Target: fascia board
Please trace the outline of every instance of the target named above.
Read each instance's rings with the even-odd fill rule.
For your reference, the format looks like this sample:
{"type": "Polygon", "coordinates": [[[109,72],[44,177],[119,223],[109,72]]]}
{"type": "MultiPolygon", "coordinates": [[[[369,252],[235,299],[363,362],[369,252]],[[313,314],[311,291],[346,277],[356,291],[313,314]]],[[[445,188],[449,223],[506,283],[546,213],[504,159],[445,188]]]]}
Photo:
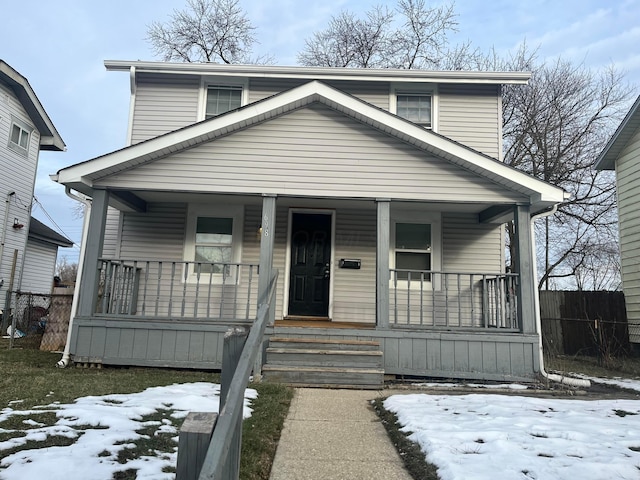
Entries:
{"type": "Polygon", "coordinates": [[[615,169],[615,161],[626,144],[637,130],[640,128],[640,95],[636,100],[623,120],[605,146],[603,150],[595,161],[594,166],[595,170],[611,170],[615,169]]]}
{"type": "Polygon", "coordinates": [[[107,60],[103,63],[108,71],[128,71],[134,66],[137,73],[153,73],[207,75],[218,75],[259,78],[281,78],[319,80],[348,80],[371,81],[400,82],[421,82],[487,84],[526,84],[531,76],[531,72],[489,72],[467,71],[440,71],[397,69],[374,69],[352,68],[283,66],[241,65],[232,65],[209,63],[177,63],[107,60]]]}

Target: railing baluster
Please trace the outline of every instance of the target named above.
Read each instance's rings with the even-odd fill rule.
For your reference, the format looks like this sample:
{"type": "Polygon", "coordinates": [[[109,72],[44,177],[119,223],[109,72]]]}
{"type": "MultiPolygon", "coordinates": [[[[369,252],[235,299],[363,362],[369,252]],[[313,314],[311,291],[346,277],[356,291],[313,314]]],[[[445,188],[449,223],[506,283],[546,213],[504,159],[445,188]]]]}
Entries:
{"type": "Polygon", "coordinates": [[[474,291],[474,274],[470,274],[469,278],[470,306],[470,325],[472,326],[476,326],[475,312],[474,291]]]}
{"type": "Polygon", "coordinates": [[[149,272],[149,261],[145,261],[145,266],[144,282],[143,295],[141,308],[141,312],[142,316],[145,316],[146,312],[146,305],[147,291],[149,272]]]}
{"type": "Polygon", "coordinates": [[[240,274],[238,265],[234,265],[235,270],[234,281],[234,286],[235,288],[233,289],[234,293],[233,312],[233,318],[236,318],[237,312],[238,289],[237,287],[239,283],[239,274],[240,274]]]}
{"type": "Polygon", "coordinates": [[[443,273],[444,279],[444,288],[445,292],[444,296],[445,300],[445,324],[448,328],[450,326],[449,309],[449,304],[448,283],[448,273],[443,273]]]}
{"type": "Polygon", "coordinates": [[[210,313],[211,307],[212,289],[214,273],[213,272],[213,268],[214,268],[212,264],[209,264],[209,279],[208,284],[207,305],[207,318],[211,318],[211,311],[210,313]]]}
{"type": "Polygon", "coordinates": [[[224,306],[225,284],[226,268],[225,264],[222,264],[222,280],[220,297],[219,316],[220,319],[224,318],[224,306]]]}
{"type": "MultiPolygon", "coordinates": [[[[432,326],[435,327],[436,325],[436,286],[435,288],[436,282],[436,275],[438,275],[434,272],[430,272],[431,283],[432,317],[432,326]]],[[[439,280],[442,280],[441,276],[439,280]]]]}
{"type": "Polygon", "coordinates": [[[461,299],[462,292],[461,283],[461,276],[460,274],[456,274],[457,286],[457,293],[456,297],[457,299],[458,315],[458,321],[457,323],[460,328],[462,325],[462,320],[461,299]]]}
{"type": "Polygon", "coordinates": [[[488,316],[489,314],[488,310],[489,306],[488,297],[489,299],[488,285],[486,275],[482,274],[482,294],[483,312],[482,310],[484,328],[488,328],[488,316]]]}
{"type": "Polygon", "coordinates": [[[408,326],[411,322],[411,317],[410,319],[411,311],[411,272],[407,272],[407,308],[406,323],[408,326]]]}
{"type": "MultiPolygon", "coordinates": [[[[160,301],[161,287],[161,280],[163,263],[159,262],[158,266],[157,275],[157,281],[155,309],[155,314],[157,317],[158,313],[160,301]]],[[[169,311],[169,315],[170,317],[171,299],[171,295],[169,298],[169,305],[168,303],[169,311]]]]}
{"type": "Polygon", "coordinates": [[[183,268],[184,273],[182,293],[181,304],[181,317],[185,317],[185,304],[186,300],[187,288],[189,272],[189,264],[190,263],[186,262],[185,268],[183,268]]]}
{"type": "MultiPolygon", "coordinates": [[[[195,295],[193,309],[193,317],[197,319],[198,307],[198,302],[199,290],[201,274],[201,265],[202,265],[199,261],[196,265],[197,270],[196,275],[196,280],[195,295]]],[[[186,285],[186,280],[185,283],[186,285]]]]}
{"type": "Polygon", "coordinates": [[[250,311],[251,295],[251,291],[253,276],[253,265],[249,265],[249,270],[248,279],[247,294],[246,311],[245,318],[247,321],[250,317],[250,311]]]}
{"type": "Polygon", "coordinates": [[[397,286],[398,284],[397,275],[398,271],[393,271],[394,285],[394,325],[398,325],[398,290],[397,286]]]}
{"type": "Polygon", "coordinates": [[[424,325],[424,317],[423,313],[424,299],[424,272],[420,272],[420,322],[419,322],[421,326],[424,325]]]}

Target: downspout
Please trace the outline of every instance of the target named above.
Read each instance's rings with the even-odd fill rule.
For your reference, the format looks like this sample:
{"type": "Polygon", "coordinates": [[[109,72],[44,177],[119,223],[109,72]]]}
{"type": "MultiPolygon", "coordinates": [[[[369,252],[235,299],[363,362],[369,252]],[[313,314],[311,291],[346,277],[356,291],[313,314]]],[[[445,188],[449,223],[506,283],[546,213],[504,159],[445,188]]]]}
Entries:
{"type": "MultiPolygon", "coordinates": [[[[539,291],[537,283],[534,290],[534,305],[536,325],[538,334],[539,350],[540,374],[545,378],[550,381],[556,382],[574,387],[589,388],[591,384],[590,380],[578,379],[562,375],[547,373],[544,367],[544,357],[542,337],[539,291]]],[[[537,276],[537,264],[535,242],[535,233],[534,224],[537,219],[547,217],[556,213],[557,209],[557,204],[551,209],[532,216],[530,228],[531,234],[531,242],[533,254],[532,259],[533,271],[537,276]]]]}
{"type": "Polygon", "coordinates": [[[84,204],[85,206],[82,235],[76,280],[76,290],[73,296],[66,342],[62,358],[56,363],[56,367],[60,368],[64,368],[68,366],[70,359],[70,347],[73,323],[74,318],[76,314],[79,295],[77,289],[81,284],[82,269],[84,261],[85,249],[88,232],[88,224],[91,208],[91,202],[90,198],[83,195],[81,196],[72,193],[70,187],[66,186],[65,191],[67,196],[84,204]]]}

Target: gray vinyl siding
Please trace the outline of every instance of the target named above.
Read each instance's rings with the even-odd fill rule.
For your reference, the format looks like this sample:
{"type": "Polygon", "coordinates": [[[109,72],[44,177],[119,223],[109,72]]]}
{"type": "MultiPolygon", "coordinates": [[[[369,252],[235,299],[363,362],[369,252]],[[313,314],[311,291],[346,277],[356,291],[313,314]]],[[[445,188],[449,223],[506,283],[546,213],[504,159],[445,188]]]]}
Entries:
{"type": "Polygon", "coordinates": [[[22,105],[10,90],[0,84],[0,219],[8,218],[7,225],[0,226],[0,234],[5,228],[4,246],[0,263],[0,279],[5,280],[1,291],[5,292],[9,285],[13,262],[14,250],[18,252],[15,268],[14,290],[20,285],[20,276],[22,271],[30,219],[30,211],[34,189],[39,152],[40,134],[35,128],[31,133],[26,157],[8,147],[12,117],[32,127],[34,126],[22,105]],[[19,230],[11,227],[14,219],[25,226],[19,230]],[[10,197],[6,196],[11,192],[16,192],[10,197]]]}
{"type": "Polygon", "coordinates": [[[30,239],[27,243],[24,262],[24,266],[20,290],[24,292],[41,293],[49,294],[52,289],[53,279],[57,254],[57,246],[36,240],[30,239]]]}
{"type": "Polygon", "coordinates": [[[186,204],[150,203],[146,213],[123,213],[120,253],[120,257],[124,259],[145,259],[182,260],[184,251],[184,237],[187,208],[186,204]]]}
{"type": "Polygon", "coordinates": [[[429,201],[514,203],[526,199],[439,158],[430,155],[393,137],[385,135],[321,104],[314,104],[270,121],[119,174],[99,180],[96,184],[124,188],[145,188],[162,190],[257,194],[269,193],[302,196],[373,198],[385,197],[429,201]]]}
{"type": "MultiPolygon", "coordinates": [[[[330,86],[343,92],[354,96],[381,109],[389,111],[389,83],[385,82],[354,82],[333,80],[325,82],[330,86]]],[[[279,93],[296,87],[309,82],[309,80],[299,79],[271,79],[251,78],[249,85],[249,103],[255,102],[279,93]]]]}
{"type": "Polygon", "coordinates": [[[616,162],[621,257],[622,276],[629,327],[630,342],[640,343],[640,273],[640,221],[640,131],[638,131],[625,148],[616,162]]]}
{"type": "Polygon", "coordinates": [[[137,74],[136,79],[136,89],[131,143],[134,144],[186,126],[196,122],[198,111],[200,76],[193,76],[160,74],[137,74]]]}
{"type": "Polygon", "coordinates": [[[455,213],[446,212],[442,217],[443,253],[442,261],[445,271],[476,273],[498,273],[504,270],[500,248],[502,237],[502,225],[478,223],[477,215],[473,214],[455,213]]]}
{"type": "Polygon", "coordinates": [[[108,207],[107,216],[105,228],[105,232],[103,248],[103,257],[108,257],[113,258],[119,255],[120,225],[120,211],[112,207],[108,207]]]}
{"type": "Polygon", "coordinates": [[[376,210],[350,209],[338,209],[336,213],[335,262],[332,267],[334,279],[334,320],[348,322],[362,322],[375,323],[376,307],[376,231],[377,227],[376,210]],[[361,269],[339,269],[339,261],[343,258],[361,260],[361,269]]]}
{"type": "Polygon", "coordinates": [[[501,127],[500,123],[501,119],[499,96],[499,86],[491,85],[439,85],[438,133],[495,158],[499,157],[501,139],[500,134],[501,127]]]}

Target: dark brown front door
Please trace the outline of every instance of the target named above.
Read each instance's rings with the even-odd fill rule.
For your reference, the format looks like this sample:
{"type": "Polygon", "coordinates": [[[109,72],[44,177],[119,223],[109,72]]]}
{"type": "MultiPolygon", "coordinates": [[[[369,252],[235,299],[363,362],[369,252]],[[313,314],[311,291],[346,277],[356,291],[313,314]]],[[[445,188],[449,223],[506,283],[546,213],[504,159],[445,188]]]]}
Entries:
{"type": "Polygon", "coordinates": [[[291,261],[288,315],[293,316],[311,316],[328,317],[331,251],[331,214],[321,214],[293,213],[291,231],[291,261]]]}

